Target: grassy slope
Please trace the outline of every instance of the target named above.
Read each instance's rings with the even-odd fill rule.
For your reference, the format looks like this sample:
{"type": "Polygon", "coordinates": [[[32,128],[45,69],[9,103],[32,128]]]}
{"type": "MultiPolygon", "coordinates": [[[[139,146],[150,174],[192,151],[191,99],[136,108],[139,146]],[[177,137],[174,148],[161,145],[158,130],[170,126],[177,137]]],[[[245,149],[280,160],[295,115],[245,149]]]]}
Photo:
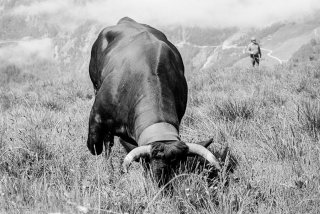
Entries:
{"type": "MultiPolygon", "coordinates": [[[[149,176],[145,176],[139,164],[134,164],[127,175],[120,171],[124,153],[117,140],[110,160],[106,161],[103,156],[95,157],[90,155],[86,147],[86,141],[88,117],[93,100],[93,90],[87,74],[81,74],[70,71],[60,71],[55,64],[45,62],[34,65],[26,66],[2,66],[0,71],[1,103],[0,120],[0,213],[46,213],[50,212],[73,213],[87,213],[89,209],[93,213],[106,213],[107,210],[116,213],[287,213],[318,213],[320,209],[319,195],[320,181],[319,172],[320,168],[319,151],[320,110],[319,95],[320,64],[315,62],[295,67],[286,66],[257,70],[234,68],[186,72],[189,85],[189,99],[188,108],[181,127],[183,141],[193,142],[211,137],[215,140],[210,149],[220,151],[228,145],[231,153],[239,163],[234,175],[237,179],[231,179],[229,187],[223,188],[224,179],[218,183],[217,188],[209,188],[205,172],[184,174],[173,181],[173,192],[171,196],[162,194],[157,186],[153,184],[149,176]]],[[[226,173],[222,173],[221,177],[225,178],[226,173]]]]}
{"type": "Polygon", "coordinates": [[[300,49],[292,55],[291,62],[293,62],[293,64],[298,64],[301,62],[316,61],[320,59],[320,39],[319,38],[315,39],[311,39],[310,42],[300,47],[300,49]]]}
{"type": "Polygon", "coordinates": [[[318,23],[294,23],[284,26],[274,33],[271,38],[266,38],[262,39],[261,43],[263,48],[269,49],[273,50],[273,54],[281,59],[286,60],[290,59],[294,52],[296,52],[303,44],[307,43],[310,39],[314,37],[314,33],[313,30],[319,26],[318,23]]]}

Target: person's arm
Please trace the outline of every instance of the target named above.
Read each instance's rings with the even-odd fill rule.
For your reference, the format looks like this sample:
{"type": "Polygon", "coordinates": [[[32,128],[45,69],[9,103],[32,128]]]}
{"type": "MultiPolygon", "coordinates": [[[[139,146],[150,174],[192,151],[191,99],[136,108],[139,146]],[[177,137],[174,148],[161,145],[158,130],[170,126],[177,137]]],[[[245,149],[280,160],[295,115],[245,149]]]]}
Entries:
{"type": "Polygon", "coordinates": [[[261,49],[260,48],[260,44],[258,47],[258,52],[261,59],[262,56],[261,49]]]}

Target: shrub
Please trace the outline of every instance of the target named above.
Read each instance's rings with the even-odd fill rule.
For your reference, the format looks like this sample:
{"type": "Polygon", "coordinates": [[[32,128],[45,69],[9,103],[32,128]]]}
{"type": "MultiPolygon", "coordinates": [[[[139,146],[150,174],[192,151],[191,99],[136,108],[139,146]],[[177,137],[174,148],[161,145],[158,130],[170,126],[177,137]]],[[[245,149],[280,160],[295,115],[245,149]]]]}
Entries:
{"type": "Polygon", "coordinates": [[[43,107],[44,107],[50,110],[57,112],[61,111],[65,108],[63,103],[59,102],[60,101],[50,100],[46,100],[42,103],[43,107]]]}
{"type": "Polygon", "coordinates": [[[8,65],[0,70],[3,70],[0,72],[1,76],[1,79],[0,77],[2,83],[10,83],[8,82],[13,81],[21,74],[21,70],[15,65],[8,65]]]}
{"type": "Polygon", "coordinates": [[[45,168],[49,167],[48,161],[54,159],[54,154],[50,151],[45,143],[34,132],[34,135],[26,135],[24,140],[26,147],[16,147],[7,151],[6,156],[2,157],[2,162],[0,166],[0,171],[14,177],[19,178],[26,177],[31,178],[35,177],[38,178],[42,176],[45,168]]]}
{"type": "Polygon", "coordinates": [[[320,127],[320,103],[317,101],[312,102],[310,101],[306,102],[304,101],[299,105],[298,106],[298,119],[302,125],[303,129],[307,131],[311,137],[313,137],[318,140],[319,139],[320,127]]]}
{"type": "Polygon", "coordinates": [[[23,72],[20,67],[17,66],[13,64],[11,64],[4,66],[0,67],[0,85],[5,85],[10,83],[11,82],[21,83],[26,82],[33,81],[37,78],[33,75],[35,74],[27,73],[23,72]]]}
{"type": "Polygon", "coordinates": [[[219,117],[228,121],[234,121],[239,118],[242,119],[252,119],[254,116],[254,106],[252,102],[250,101],[235,101],[229,100],[219,105],[216,105],[216,109],[219,116],[219,117]]]}
{"type": "Polygon", "coordinates": [[[0,103],[1,103],[0,107],[1,107],[0,109],[4,111],[5,111],[11,107],[11,103],[10,98],[6,95],[2,94],[4,95],[0,95],[0,103]]]}

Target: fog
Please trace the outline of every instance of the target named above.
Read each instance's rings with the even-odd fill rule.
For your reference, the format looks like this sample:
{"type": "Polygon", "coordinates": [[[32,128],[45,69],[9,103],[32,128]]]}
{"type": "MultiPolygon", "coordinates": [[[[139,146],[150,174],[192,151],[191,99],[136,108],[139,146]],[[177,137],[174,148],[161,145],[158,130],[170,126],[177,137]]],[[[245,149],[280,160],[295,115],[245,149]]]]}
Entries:
{"type": "Polygon", "coordinates": [[[82,20],[95,20],[108,25],[115,24],[121,17],[128,16],[140,22],[147,23],[153,25],[176,25],[208,27],[228,27],[232,26],[245,27],[262,27],[273,23],[279,21],[300,19],[307,15],[309,15],[320,8],[320,0],[314,0],[236,0],[151,0],[90,0],[86,1],[82,0],[44,0],[42,1],[33,1],[29,4],[23,5],[13,8],[10,12],[14,14],[23,16],[38,15],[46,15],[49,22],[57,22],[62,25],[71,25],[77,23],[82,20]]]}
{"type": "Polygon", "coordinates": [[[52,43],[51,39],[47,38],[42,38],[44,39],[31,39],[23,41],[16,41],[6,42],[4,43],[0,41],[0,42],[3,47],[0,48],[0,61],[3,60],[10,63],[19,64],[31,64],[35,62],[33,61],[40,60],[52,60],[53,58],[53,50],[52,43]]]}
{"type": "MultiPolygon", "coordinates": [[[[320,8],[320,0],[256,0],[152,0],[51,0],[28,0],[13,7],[4,9],[0,2],[0,12],[25,18],[29,18],[33,16],[41,16],[41,19],[49,24],[54,24],[59,26],[61,30],[73,30],[78,27],[81,22],[89,20],[97,21],[106,26],[116,24],[120,18],[128,16],[139,22],[145,23],[155,26],[170,26],[174,25],[191,26],[220,28],[225,27],[263,27],[279,21],[292,20],[298,20],[310,15],[320,8]]],[[[4,47],[0,47],[0,59],[15,63],[22,62],[28,63],[38,59],[52,59],[53,53],[53,47],[50,39],[41,39],[37,40],[21,41],[4,47]]]]}

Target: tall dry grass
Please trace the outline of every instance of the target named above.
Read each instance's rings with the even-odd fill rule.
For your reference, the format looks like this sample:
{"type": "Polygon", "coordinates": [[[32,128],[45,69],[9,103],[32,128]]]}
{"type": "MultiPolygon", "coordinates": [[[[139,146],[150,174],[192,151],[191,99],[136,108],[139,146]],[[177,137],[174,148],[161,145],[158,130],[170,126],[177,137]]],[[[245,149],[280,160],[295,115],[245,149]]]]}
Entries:
{"type": "Polygon", "coordinates": [[[93,101],[93,91],[87,73],[57,71],[57,65],[48,63],[30,66],[21,66],[13,65],[1,67],[0,159],[0,212],[5,213],[318,213],[320,209],[319,194],[320,180],[319,131],[319,63],[314,63],[298,66],[278,66],[273,69],[262,67],[258,70],[237,68],[214,68],[201,71],[186,71],[189,87],[189,100],[186,114],[181,125],[181,136],[184,141],[193,142],[213,138],[215,142],[209,147],[215,154],[223,154],[223,169],[219,174],[219,179],[212,179],[210,168],[203,168],[202,162],[190,162],[190,167],[181,168],[166,187],[158,187],[152,180],[152,175],[146,173],[138,162],[132,166],[127,174],[123,173],[121,166],[125,153],[116,140],[111,159],[107,160],[102,156],[91,156],[86,147],[88,117],[93,101]]]}

